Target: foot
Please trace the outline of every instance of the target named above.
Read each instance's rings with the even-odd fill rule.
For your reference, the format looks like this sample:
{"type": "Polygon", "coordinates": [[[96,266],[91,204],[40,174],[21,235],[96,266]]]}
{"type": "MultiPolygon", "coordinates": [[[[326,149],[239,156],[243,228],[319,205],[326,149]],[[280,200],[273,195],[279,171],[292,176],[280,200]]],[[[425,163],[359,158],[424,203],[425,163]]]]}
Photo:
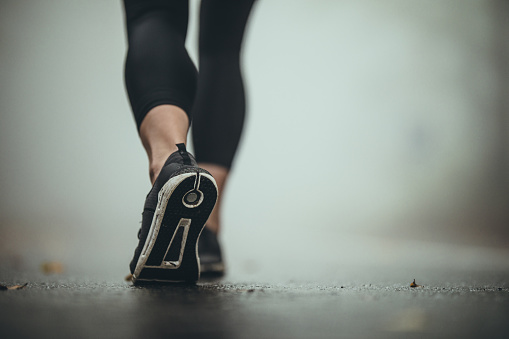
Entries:
{"type": "Polygon", "coordinates": [[[138,234],[139,242],[130,265],[131,272],[133,276],[133,283],[148,281],[175,282],[195,282],[199,279],[200,273],[197,244],[198,238],[217,200],[217,188],[214,178],[206,171],[198,167],[192,155],[186,151],[184,144],[177,144],[178,150],[168,157],[146,199],[143,214],[142,225],[138,234]]]}
{"type": "Polygon", "coordinates": [[[220,247],[216,233],[211,230],[207,227],[203,228],[198,244],[198,250],[200,261],[200,267],[202,276],[222,276],[225,270],[220,247]]]}

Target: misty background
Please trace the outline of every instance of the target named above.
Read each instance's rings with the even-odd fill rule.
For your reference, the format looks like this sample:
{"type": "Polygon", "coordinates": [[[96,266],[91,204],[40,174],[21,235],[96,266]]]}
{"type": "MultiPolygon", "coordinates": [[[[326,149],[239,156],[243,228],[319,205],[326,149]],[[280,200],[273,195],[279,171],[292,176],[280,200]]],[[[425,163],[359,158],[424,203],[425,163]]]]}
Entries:
{"type": "MultiPolygon", "coordinates": [[[[478,265],[491,269],[509,268],[509,5],[504,1],[357,1],[261,0],[253,8],[244,42],[243,55],[248,111],[243,137],[224,198],[222,240],[230,275],[245,278],[280,279],[328,277],[339,280],[345,273],[361,277],[362,271],[395,265],[418,272],[431,272],[435,266],[469,268],[478,265]]],[[[61,261],[68,270],[86,275],[124,277],[136,243],[143,204],[150,187],[147,158],[139,140],[124,88],[123,71],[126,43],[122,3],[118,1],[74,1],[62,0],[28,1],[1,0],[0,13],[0,266],[34,270],[44,261],[61,261]]],[[[192,0],[187,46],[196,61],[198,1],[192,0]]]]}

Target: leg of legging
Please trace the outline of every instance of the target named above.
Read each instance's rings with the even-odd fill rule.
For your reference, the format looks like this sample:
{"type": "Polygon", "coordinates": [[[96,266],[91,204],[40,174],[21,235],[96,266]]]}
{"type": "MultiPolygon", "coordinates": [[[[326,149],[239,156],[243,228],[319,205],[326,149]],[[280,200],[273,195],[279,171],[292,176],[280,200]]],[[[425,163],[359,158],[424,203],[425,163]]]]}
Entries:
{"type": "Polygon", "coordinates": [[[125,83],[138,129],[148,112],[159,105],[173,105],[182,108],[189,116],[196,91],[197,71],[187,52],[185,47],[188,19],[188,0],[173,1],[155,0],[124,0],[125,15],[128,39],[128,51],[125,64],[125,83]]]}
{"type": "Polygon", "coordinates": [[[190,113],[196,90],[197,72],[185,48],[188,18],[188,0],[175,1],[153,0],[124,0],[129,47],[125,67],[125,83],[141,139],[149,157],[150,177],[153,183],[165,160],[176,148],[175,144],[185,142],[190,120],[190,113]]]}
{"type": "Polygon", "coordinates": [[[218,184],[219,196],[218,202],[207,223],[207,227],[216,232],[219,230],[219,213],[221,201],[221,195],[241,137],[245,113],[245,97],[240,65],[240,52],[245,28],[254,0],[202,0],[200,15],[199,54],[199,68],[198,87],[193,110],[193,139],[195,154],[200,167],[207,169],[215,178],[218,184]]]}

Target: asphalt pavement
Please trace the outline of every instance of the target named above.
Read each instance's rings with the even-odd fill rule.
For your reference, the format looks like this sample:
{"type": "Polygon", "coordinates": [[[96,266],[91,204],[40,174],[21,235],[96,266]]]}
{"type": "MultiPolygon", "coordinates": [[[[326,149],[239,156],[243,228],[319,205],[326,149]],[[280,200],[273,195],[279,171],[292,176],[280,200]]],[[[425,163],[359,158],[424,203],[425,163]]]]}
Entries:
{"type": "Polygon", "coordinates": [[[346,276],[342,280],[321,283],[309,280],[264,283],[254,281],[241,281],[242,277],[228,276],[218,280],[204,280],[195,285],[158,285],[134,286],[120,277],[104,279],[79,276],[76,272],[52,275],[32,274],[3,270],[0,274],[0,282],[5,285],[28,283],[22,290],[0,290],[0,338],[399,338],[506,338],[509,330],[509,271],[443,271],[428,279],[428,284],[415,280],[419,287],[410,287],[411,279],[401,282],[386,280],[377,282],[381,272],[374,271],[371,281],[352,281],[346,276]]]}

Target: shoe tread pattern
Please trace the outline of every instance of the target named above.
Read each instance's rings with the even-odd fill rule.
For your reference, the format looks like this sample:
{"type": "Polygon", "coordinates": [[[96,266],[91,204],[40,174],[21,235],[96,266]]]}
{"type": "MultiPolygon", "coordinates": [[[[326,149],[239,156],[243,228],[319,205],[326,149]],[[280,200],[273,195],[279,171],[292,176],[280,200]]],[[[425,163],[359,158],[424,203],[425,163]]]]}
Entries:
{"type": "Polygon", "coordinates": [[[204,200],[200,205],[194,208],[188,208],[182,202],[182,198],[186,193],[194,188],[196,176],[192,176],[185,179],[176,187],[169,198],[157,237],[151,252],[144,266],[159,266],[164,258],[172,237],[181,218],[191,219],[191,223],[186,242],[181,264],[179,268],[162,268],[144,267],[137,278],[138,280],[161,281],[178,281],[193,282],[199,280],[199,273],[198,262],[196,252],[196,246],[199,235],[215,204],[217,197],[217,190],[215,184],[207,177],[201,175],[199,189],[204,195],[204,200]]]}

